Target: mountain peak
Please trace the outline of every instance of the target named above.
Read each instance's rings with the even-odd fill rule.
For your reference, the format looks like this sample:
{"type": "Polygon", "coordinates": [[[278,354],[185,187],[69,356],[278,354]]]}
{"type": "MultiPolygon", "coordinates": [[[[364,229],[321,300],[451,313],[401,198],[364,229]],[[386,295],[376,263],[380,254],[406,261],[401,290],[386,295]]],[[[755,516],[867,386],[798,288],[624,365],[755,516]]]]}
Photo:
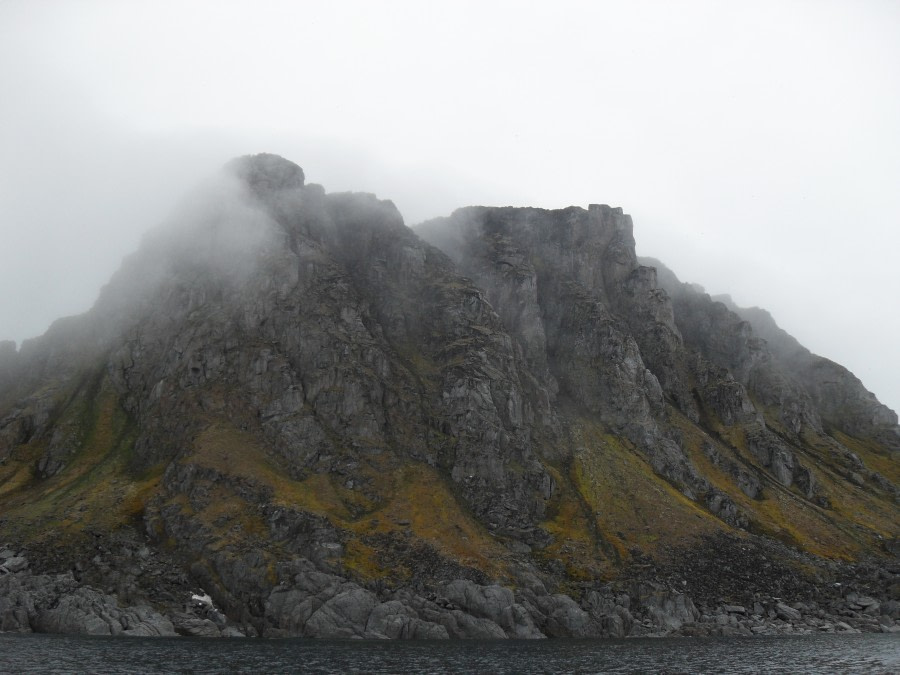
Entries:
{"type": "Polygon", "coordinates": [[[302,167],[276,154],[264,153],[241,156],[228,163],[224,169],[245,182],[252,190],[267,192],[300,188],[304,186],[305,177],[302,167]]]}

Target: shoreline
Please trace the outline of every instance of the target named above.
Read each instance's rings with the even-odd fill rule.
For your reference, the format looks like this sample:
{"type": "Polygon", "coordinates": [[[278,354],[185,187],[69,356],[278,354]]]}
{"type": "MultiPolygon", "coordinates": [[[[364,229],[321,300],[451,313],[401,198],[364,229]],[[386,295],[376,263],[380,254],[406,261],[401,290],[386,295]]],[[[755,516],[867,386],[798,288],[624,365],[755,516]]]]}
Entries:
{"type": "MultiPolygon", "coordinates": [[[[16,570],[0,575],[0,633],[27,633],[159,637],[363,639],[619,639],[683,637],[746,637],[827,634],[900,633],[900,604],[896,600],[867,596],[854,591],[824,600],[788,601],[773,597],[761,597],[750,606],[723,603],[696,605],[688,594],[674,592],[657,582],[619,582],[585,593],[580,602],[565,594],[538,594],[525,588],[514,591],[497,585],[479,585],[467,580],[455,580],[438,586],[439,594],[416,595],[411,589],[402,588],[373,599],[368,591],[342,579],[342,590],[320,604],[330,622],[314,611],[304,623],[286,624],[272,596],[281,596],[290,611],[316,595],[276,586],[267,602],[267,623],[261,631],[251,623],[236,623],[210,602],[187,602],[180,608],[152,604],[152,597],[135,604],[121,603],[118,597],[77,581],[71,573],[34,574],[20,554],[16,570]]],[[[323,573],[308,570],[309,578],[324,577],[323,573]]]]}

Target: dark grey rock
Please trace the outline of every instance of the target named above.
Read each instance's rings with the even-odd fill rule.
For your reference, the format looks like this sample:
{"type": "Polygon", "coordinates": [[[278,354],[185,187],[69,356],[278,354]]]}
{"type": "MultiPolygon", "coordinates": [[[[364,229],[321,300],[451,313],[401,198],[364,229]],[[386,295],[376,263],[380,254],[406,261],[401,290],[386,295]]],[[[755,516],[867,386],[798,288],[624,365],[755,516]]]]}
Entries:
{"type": "Polygon", "coordinates": [[[178,613],[172,616],[172,621],[176,632],[180,635],[199,637],[222,637],[222,630],[212,620],[199,617],[195,615],[186,613],[178,613]]]}
{"type": "Polygon", "coordinates": [[[379,604],[376,596],[372,593],[357,587],[345,590],[337,594],[312,613],[304,626],[304,635],[308,637],[324,637],[328,638],[349,637],[362,637],[373,609],[379,604]]]}
{"type": "Polygon", "coordinates": [[[543,624],[544,632],[551,637],[576,637],[580,638],[597,637],[604,635],[603,625],[594,619],[591,615],[580,607],[568,595],[556,594],[537,598],[537,602],[546,618],[543,624]]]}
{"type": "Polygon", "coordinates": [[[452,610],[448,612],[426,612],[423,617],[431,622],[440,624],[444,627],[451,638],[484,639],[504,639],[508,637],[506,631],[496,623],[486,618],[473,616],[460,610],[452,610]]]}
{"type": "Polygon", "coordinates": [[[367,632],[382,634],[391,639],[447,639],[449,635],[445,626],[435,623],[419,619],[417,613],[409,607],[398,601],[390,601],[378,605],[372,610],[365,628],[367,632]]]}
{"type": "Polygon", "coordinates": [[[792,622],[800,621],[802,616],[800,611],[780,602],[776,604],[775,609],[777,616],[785,621],[792,622]]]}
{"type": "Polygon", "coordinates": [[[31,619],[35,614],[34,598],[24,583],[23,575],[5,575],[0,577],[0,632],[32,632],[31,619]]]}
{"type": "Polygon", "coordinates": [[[61,596],[55,606],[37,609],[33,622],[35,630],[41,632],[98,635],[164,636],[172,636],[176,634],[172,622],[147,607],[121,608],[114,598],[86,587],[81,587],[68,594],[61,596]]]}
{"type": "Polygon", "coordinates": [[[666,631],[679,629],[685,624],[693,623],[701,616],[689,596],[652,587],[642,590],[639,597],[642,608],[651,619],[656,627],[666,631]]]}
{"type": "Polygon", "coordinates": [[[148,606],[121,606],[116,598],[95,589],[77,584],[71,575],[34,575],[25,572],[0,577],[0,631],[29,631],[102,635],[175,635],[174,628],[170,621],[148,606]]]}
{"type": "Polygon", "coordinates": [[[8,558],[1,563],[0,564],[0,568],[9,573],[15,573],[20,572],[28,568],[28,560],[24,557],[18,556],[8,558]]]}
{"type": "Polygon", "coordinates": [[[522,639],[544,637],[536,627],[530,615],[522,605],[515,603],[515,596],[511,590],[497,585],[481,586],[467,580],[455,580],[443,587],[443,593],[451,603],[476,617],[487,619],[501,628],[507,637],[522,639]]]}

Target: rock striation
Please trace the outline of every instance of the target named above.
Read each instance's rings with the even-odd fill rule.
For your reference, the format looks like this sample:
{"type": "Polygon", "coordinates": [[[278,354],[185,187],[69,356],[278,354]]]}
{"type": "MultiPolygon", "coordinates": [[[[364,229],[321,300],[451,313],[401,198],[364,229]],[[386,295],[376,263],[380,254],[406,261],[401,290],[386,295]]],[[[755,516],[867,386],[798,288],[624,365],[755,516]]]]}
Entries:
{"type": "Polygon", "coordinates": [[[468,207],[410,230],[393,204],[362,193],[328,194],[289,160],[269,154],[237,158],[129,255],[88,314],[60,320],[43,336],[20,346],[0,342],[0,539],[11,542],[0,555],[0,629],[142,635],[359,637],[398,639],[588,637],[665,634],[751,634],[789,630],[894,630],[898,616],[898,419],[843,368],[806,351],[759,310],[741,310],[682,283],[660,263],[636,258],[631,217],[606,205],[560,209],[468,207]]]}

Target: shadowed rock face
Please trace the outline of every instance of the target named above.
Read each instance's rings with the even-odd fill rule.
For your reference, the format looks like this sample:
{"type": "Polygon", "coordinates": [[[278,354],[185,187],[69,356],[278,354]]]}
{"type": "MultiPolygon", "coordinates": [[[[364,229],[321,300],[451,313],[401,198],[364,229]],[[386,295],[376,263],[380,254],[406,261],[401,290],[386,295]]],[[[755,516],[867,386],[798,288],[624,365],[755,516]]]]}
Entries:
{"type": "MultiPolygon", "coordinates": [[[[471,207],[409,230],[393,204],[365,194],[327,194],[290,161],[265,153],[233,160],[221,181],[194,198],[126,260],[88,314],[59,321],[42,338],[0,348],[0,538],[23,548],[38,579],[15,586],[36,609],[15,615],[16,625],[101,625],[85,607],[91,593],[73,596],[54,575],[77,570],[73,588],[95,586],[106,604],[151,602],[169,608],[166,619],[139,612],[155,629],[185,633],[427,638],[625,635],[634,630],[679,630],[699,617],[689,597],[652,586],[631,591],[635,604],[619,600],[638,561],[649,560],[663,577],[691,545],[715,558],[716,542],[731,536],[753,551],[803,550],[803,569],[834,575],[833,560],[882,554],[882,542],[896,540],[897,419],[841,367],[811,355],[764,321],[749,320],[677,280],[665,267],[635,257],[631,218],[607,205],[557,210],[471,207]],[[217,608],[185,611],[184,602],[202,585],[217,608]],[[35,619],[63,595],[74,619],[35,619]]],[[[693,593],[726,582],[690,578],[693,593]]]]}

